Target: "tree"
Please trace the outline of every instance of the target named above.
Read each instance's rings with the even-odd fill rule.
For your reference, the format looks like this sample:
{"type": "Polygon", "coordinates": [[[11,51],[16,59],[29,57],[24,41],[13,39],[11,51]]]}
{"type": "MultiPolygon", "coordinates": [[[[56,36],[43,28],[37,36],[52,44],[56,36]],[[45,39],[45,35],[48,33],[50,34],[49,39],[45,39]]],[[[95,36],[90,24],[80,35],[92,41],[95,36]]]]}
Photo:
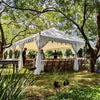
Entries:
{"type": "MultiPolygon", "coordinates": [[[[58,7],[60,8],[55,8],[56,11],[61,13],[63,15],[64,19],[69,20],[67,21],[73,22],[71,23],[77,26],[77,28],[82,35],[85,40],[88,47],[89,48],[90,62],[88,69],[88,72],[94,72],[95,70],[95,64],[97,59],[100,55],[99,53],[100,47],[100,1],[98,0],[91,1],[89,0],[75,0],[69,1],[65,0],[59,1],[61,0],[56,0],[56,2],[59,6],[58,7]],[[85,31],[86,27],[86,23],[88,23],[85,21],[89,21],[90,18],[91,20],[91,15],[95,16],[95,13],[97,13],[97,17],[96,20],[97,18],[96,24],[97,22],[97,30],[94,34],[88,31],[89,36],[90,35],[97,36],[97,41],[96,39],[94,40],[98,42],[96,42],[95,48],[92,47],[89,41],[91,39],[88,39],[93,37],[88,37],[86,32],[85,31]],[[77,13],[76,14],[78,15],[75,15],[75,12],[77,13]],[[76,10],[80,10],[77,12],[75,11],[78,11],[76,10]],[[74,8],[77,7],[76,9],[74,8]],[[80,17],[80,22],[79,20],[80,17]],[[78,20],[79,22],[76,21],[78,20]]],[[[95,21],[93,20],[94,22],[93,23],[95,24],[95,21]]],[[[96,29],[96,26],[95,27],[96,29]]]]}
{"type": "Polygon", "coordinates": [[[81,34],[85,41],[87,46],[88,46],[89,52],[89,54],[90,58],[89,56],[90,61],[88,69],[88,72],[94,72],[95,70],[95,65],[96,61],[100,55],[99,53],[100,49],[100,0],[69,0],[71,1],[67,0],[55,0],[52,4],[53,0],[49,0],[50,6],[51,7],[56,11],[54,12],[59,12],[60,14],[60,19],[63,20],[63,27],[64,25],[67,26],[65,25],[71,26],[75,25],[77,27],[77,31],[80,35],[81,34]],[[90,42],[91,39],[96,44],[95,47],[92,46],[90,42]],[[87,25],[88,23],[88,27],[87,25]]]}
{"type": "MultiPolygon", "coordinates": [[[[54,24],[54,20],[52,20],[50,14],[49,13],[51,12],[46,13],[45,16],[43,16],[40,14],[35,14],[35,15],[34,17],[34,13],[31,12],[39,12],[36,10],[33,10],[34,6],[35,8],[36,9],[43,8],[42,6],[41,8],[41,4],[38,8],[36,6],[38,2],[36,1],[35,0],[36,4],[35,6],[34,3],[30,0],[27,3],[27,0],[22,0],[24,1],[20,0],[19,1],[13,0],[6,0],[2,1],[4,0],[0,1],[0,6],[1,4],[3,9],[2,12],[0,14],[0,19],[1,17],[0,24],[0,28],[1,32],[0,37],[2,41],[2,43],[0,43],[1,50],[0,54],[2,59],[3,51],[4,49],[9,47],[13,44],[12,43],[18,40],[26,37],[33,34],[38,32],[46,28],[49,28],[53,26],[52,22],[51,24],[51,19],[53,22],[54,24]],[[22,9],[25,7],[29,7],[30,4],[31,9],[22,9]],[[7,44],[8,44],[10,45],[7,46],[3,46],[7,44]]],[[[56,15],[52,13],[52,17],[53,16],[56,15]]]]}
{"type": "MultiPolygon", "coordinates": [[[[20,16],[23,20],[23,17],[26,21],[26,18],[28,23],[28,19],[35,16],[41,16],[45,18],[45,14],[52,12],[55,12],[55,17],[57,14],[58,23],[62,22],[61,24],[63,25],[60,25],[65,27],[63,29],[61,26],[60,28],[67,31],[66,32],[72,33],[69,30],[65,29],[67,27],[69,29],[71,29],[73,25],[76,29],[75,32],[77,32],[77,34],[81,34],[81,35],[84,39],[89,49],[90,61],[89,67],[88,68],[88,72],[94,72],[95,70],[95,64],[97,59],[100,55],[99,53],[100,49],[100,1],[98,0],[27,0],[29,1],[25,0],[4,0],[4,1],[2,0],[2,2],[0,2],[6,6],[6,8],[10,8],[11,10],[15,10],[14,16],[20,16]],[[90,40],[91,40],[97,44],[95,46],[94,49],[91,45],[90,40]],[[44,16],[40,15],[43,14],[44,14],[44,16]],[[23,12],[24,14],[20,13],[23,12]],[[24,17],[27,16],[29,17],[24,17]]],[[[2,29],[1,30],[2,32],[2,29]]]]}

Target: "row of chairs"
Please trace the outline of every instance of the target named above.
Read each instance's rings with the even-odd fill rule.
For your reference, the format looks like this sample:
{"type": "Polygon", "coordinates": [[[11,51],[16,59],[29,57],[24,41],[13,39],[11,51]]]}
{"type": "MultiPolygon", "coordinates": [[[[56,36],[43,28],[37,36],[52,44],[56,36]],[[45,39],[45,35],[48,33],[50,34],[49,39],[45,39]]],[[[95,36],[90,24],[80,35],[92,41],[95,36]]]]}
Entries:
{"type": "Polygon", "coordinates": [[[74,61],[47,61],[45,68],[44,66],[44,71],[56,71],[54,72],[59,71],[68,70],[73,69],[74,61]]]}
{"type": "MultiPolygon", "coordinates": [[[[44,71],[58,71],[69,70],[73,70],[74,64],[74,59],[69,59],[71,60],[66,59],[68,60],[50,60],[49,62],[49,59],[44,67],[44,71]]],[[[80,69],[86,68],[85,67],[86,59],[80,59],[78,60],[79,68],[80,69]]]]}
{"type": "MultiPolygon", "coordinates": [[[[48,59],[48,60],[45,66],[44,67],[44,71],[58,71],[69,70],[73,70],[74,64],[74,58],[64,59],[56,59],[56,60],[52,58],[53,59],[48,59]]],[[[86,67],[85,64],[86,66],[86,59],[80,59],[78,60],[79,68],[80,69],[82,69],[86,67]]],[[[28,65],[32,66],[33,64],[33,60],[27,60],[25,64],[27,66],[28,65]]]]}
{"type": "MultiPolygon", "coordinates": [[[[60,58],[56,59],[57,60],[65,60],[63,61],[68,60],[74,60],[76,58],[60,58]]],[[[54,58],[45,58],[45,60],[55,60],[54,58]]]]}

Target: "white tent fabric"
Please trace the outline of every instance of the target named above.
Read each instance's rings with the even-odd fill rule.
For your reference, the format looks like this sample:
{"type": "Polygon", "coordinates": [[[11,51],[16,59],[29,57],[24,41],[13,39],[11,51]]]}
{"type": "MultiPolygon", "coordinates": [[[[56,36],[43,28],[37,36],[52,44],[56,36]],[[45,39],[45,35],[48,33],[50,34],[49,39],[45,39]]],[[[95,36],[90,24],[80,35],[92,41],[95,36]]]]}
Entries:
{"type": "Polygon", "coordinates": [[[82,45],[72,44],[74,52],[76,53],[74,53],[75,55],[74,67],[74,70],[78,71],[79,70],[78,63],[78,59],[77,54],[81,46],[82,45]]]}
{"type": "Polygon", "coordinates": [[[21,43],[19,46],[20,55],[19,59],[20,59],[19,64],[19,68],[20,70],[23,65],[22,52],[24,46],[25,45],[21,43]]]}
{"type": "MultiPolygon", "coordinates": [[[[38,52],[36,61],[36,65],[37,69],[34,72],[35,76],[36,74],[40,74],[41,70],[42,70],[41,67],[41,58],[40,49],[43,49],[44,51],[49,50],[61,49],[65,49],[69,48],[70,49],[74,51],[72,52],[74,52],[76,56],[75,57],[74,70],[78,70],[78,66],[77,53],[79,49],[85,45],[85,44],[84,40],[76,36],[72,36],[72,35],[65,34],[65,32],[60,31],[55,28],[50,28],[50,29],[42,31],[41,32],[36,34],[32,36],[30,36],[24,39],[18,41],[14,43],[13,42],[12,48],[14,45],[15,49],[19,49],[21,53],[22,53],[22,49],[25,48],[27,48],[29,50],[37,50],[38,52]]],[[[22,61],[22,54],[20,56],[20,61],[21,63],[22,61]]],[[[23,67],[22,66],[22,64],[20,63],[19,68],[23,67]]]]}
{"type": "Polygon", "coordinates": [[[36,61],[36,66],[37,68],[34,72],[35,75],[40,74],[41,70],[42,70],[41,63],[41,55],[40,50],[43,49],[41,48],[45,46],[48,41],[43,41],[42,37],[39,35],[39,38],[36,43],[38,48],[38,51],[36,61]]]}
{"type": "MultiPolygon", "coordinates": [[[[83,45],[84,44],[84,40],[76,36],[69,35],[64,33],[65,32],[60,31],[55,28],[50,28],[50,29],[43,31],[42,30],[40,36],[41,34],[41,40],[42,38],[44,42],[47,42],[48,40],[48,44],[43,47],[42,49],[46,51],[47,50],[53,50],[59,48],[63,48],[61,49],[68,48],[72,48],[71,45],[71,44],[75,43],[83,45]]],[[[19,44],[22,43],[24,44],[24,48],[25,47],[29,50],[38,50],[38,48],[36,42],[39,38],[37,37],[39,37],[39,33],[36,34],[32,36],[30,36],[24,39],[18,41],[13,44],[14,45],[16,45],[16,49],[19,49],[19,44]]]]}

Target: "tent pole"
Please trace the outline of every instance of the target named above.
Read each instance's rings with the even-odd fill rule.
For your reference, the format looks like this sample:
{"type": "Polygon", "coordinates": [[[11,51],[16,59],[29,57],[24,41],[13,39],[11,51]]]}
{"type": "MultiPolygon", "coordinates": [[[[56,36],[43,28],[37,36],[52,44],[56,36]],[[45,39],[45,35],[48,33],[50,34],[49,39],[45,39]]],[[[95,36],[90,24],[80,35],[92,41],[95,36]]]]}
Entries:
{"type": "Polygon", "coordinates": [[[76,44],[72,44],[73,49],[75,53],[74,52],[75,56],[74,65],[74,70],[77,71],[79,70],[78,62],[78,58],[77,53],[80,48],[80,45],[76,44]]]}
{"type": "Polygon", "coordinates": [[[6,59],[4,57],[5,51],[4,49],[3,54],[3,59],[6,59]]]}
{"type": "Polygon", "coordinates": [[[9,53],[10,49],[8,47],[7,54],[7,59],[9,59],[9,53]]]}
{"type": "Polygon", "coordinates": [[[16,58],[14,56],[15,49],[15,46],[13,46],[13,50],[12,59],[16,58]]]}
{"type": "Polygon", "coordinates": [[[20,44],[19,47],[20,54],[19,59],[19,68],[20,70],[23,66],[23,62],[22,55],[22,49],[23,51],[24,44],[20,44]]]}
{"type": "Polygon", "coordinates": [[[66,57],[64,56],[65,52],[65,49],[61,49],[63,55],[62,58],[66,57]]]}
{"type": "Polygon", "coordinates": [[[40,43],[40,36],[41,34],[39,32],[39,38],[36,43],[37,44],[38,50],[36,61],[36,68],[34,72],[34,75],[39,75],[41,71],[41,57],[40,48],[41,50],[40,43]]]}

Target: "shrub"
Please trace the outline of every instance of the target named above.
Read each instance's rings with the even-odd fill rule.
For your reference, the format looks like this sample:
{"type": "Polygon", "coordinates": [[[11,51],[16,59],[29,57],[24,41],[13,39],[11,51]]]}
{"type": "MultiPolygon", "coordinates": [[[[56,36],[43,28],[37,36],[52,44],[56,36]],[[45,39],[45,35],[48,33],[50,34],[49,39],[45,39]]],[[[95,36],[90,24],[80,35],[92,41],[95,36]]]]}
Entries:
{"type": "Polygon", "coordinates": [[[47,56],[45,57],[53,57],[53,51],[51,50],[47,50],[49,51],[46,51],[45,55],[47,56]]]}
{"type": "Polygon", "coordinates": [[[70,49],[66,49],[65,53],[66,57],[74,56],[74,55],[70,49]]]}
{"type": "Polygon", "coordinates": [[[7,50],[4,54],[4,59],[8,58],[7,57],[7,53],[8,55],[7,50]]]}
{"type": "Polygon", "coordinates": [[[12,58],[13,51],[11,49],[9,53],[9,58],[12,58]]]}
{"type": "Polygon", "coordinates": [[[19,58],[20,54],[20,51],[17,50],[13,53],[15,54],[15,58],[19,58]]]}
{"type": "Polygon", "coordinates": [[[29,51],[28,56],[28,57],[32,58],[33,55],[37,56],[35,55],[37,55],[37,51],[29,51]]]}
{"type": "Polygon", "coordinates": [[[61,50],[57,50],[58,57],[62,57],[62,51],[61,50]]]}
{"type": "Polygon", "coordinates": [[[78,57],[82,57],[82,48],[78,51],[78,54],[77,52],[78,57]]]}
{"type": "MultiPolygon", "coordinates": [[[[47,50],[49,51],[46,51],[45,55],[47,56],[45,57],[53,57],[53,51],[51,50],[47,50]]],[[[62,51],[60,50],[55,51],[57,52],[58,56],[58,57],[62,57],[62,51]]]]}

